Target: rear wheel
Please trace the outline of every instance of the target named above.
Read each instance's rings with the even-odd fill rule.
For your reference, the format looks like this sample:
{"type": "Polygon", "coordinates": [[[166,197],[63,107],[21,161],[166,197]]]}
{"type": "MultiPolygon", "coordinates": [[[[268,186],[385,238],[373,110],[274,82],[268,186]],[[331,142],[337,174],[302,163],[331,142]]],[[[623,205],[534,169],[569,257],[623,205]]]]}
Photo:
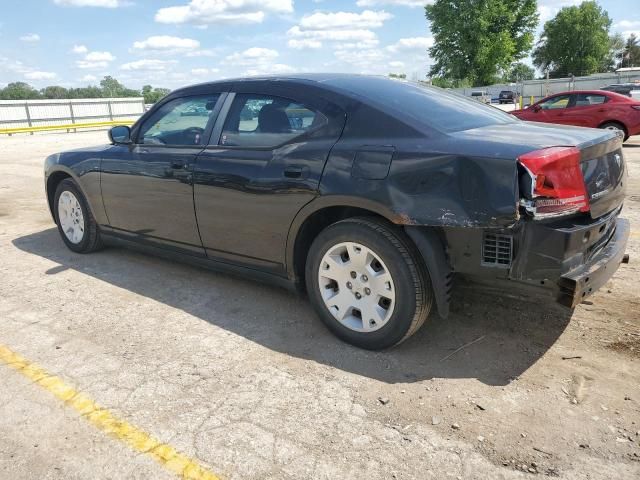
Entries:
{"type": "Polygon", "coordinates": [[[628,138],[628,136],[625,128],[622,124],[615,122],[608,122],[601,125],[600,128],[614,131],[619,132],[621,132],[622,136],[625,142],[628,138]]]}
{"type": "Polygon", "coordinates": [[[345,341],[362,348],[378,350],[393,346],[403,341],[417,331],[428,316],[432,302],[431,285],[425,268],[403,233],[389,224],[366,218],[352,218],[335,223],[321,232],[311,246],[308,257],[306,273],[306,282],[310,299],[320,317],[332,332],[345,341]]]}
{"type": "Polygon", "coordinates": [[[100,249],[102,244],[98,227],[88,207],[87,201],[75,182],[68,177],[58,185],[54,199],[54,207],[55,217],[59,232],[66,246],[73,251],[79,253],[88,253],[100,249]]]}

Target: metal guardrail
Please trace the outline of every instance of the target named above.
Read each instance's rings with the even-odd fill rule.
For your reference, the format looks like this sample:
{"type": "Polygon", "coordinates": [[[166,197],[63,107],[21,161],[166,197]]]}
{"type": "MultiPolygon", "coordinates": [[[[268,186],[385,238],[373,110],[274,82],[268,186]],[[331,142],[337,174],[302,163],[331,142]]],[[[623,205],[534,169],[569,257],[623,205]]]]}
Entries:
{"type": "Polygon", "coordinates": [[[51,129],[58,130],[85,128],[76,125],[97,124],[111,124],[107,122],[127,122],[132,123],[146,111],[144,98],[116,98],[29,100],[0,100],[0,133],[19,133],[19,131],[32,132],[51,129]]]}
{"type": "Polygon", "coordinates": [[[31,133],[45,131],[65,130],[68,132],[72,130],[76,131],[77,129],[90,128],[96,128],[119,125],[130,125],[135,122],[132,120],[120,120],[118,121],[84,123],[78,123],[58,125],[53,125],[37,126],[0,129],[0,134],[6,134],[10,136],[16,133],[31,133]]]}

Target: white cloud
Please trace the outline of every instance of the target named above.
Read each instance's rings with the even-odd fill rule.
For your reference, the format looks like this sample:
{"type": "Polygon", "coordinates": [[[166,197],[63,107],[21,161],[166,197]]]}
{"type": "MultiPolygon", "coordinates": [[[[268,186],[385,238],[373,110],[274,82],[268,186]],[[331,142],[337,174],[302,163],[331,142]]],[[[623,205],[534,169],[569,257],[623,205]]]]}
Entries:
{"type": "Polygon", "coordinates": [[[38,34],[34,33],[30,33],[20,37],[21,41],[30,43],[37,42],[40,40],[40,36],[38,34]]]}
{"type": "Polygon", "coordinates": [[[317,49],[322,47],[322,42],[318,40],[314,39],[291,39],[287,42],[289,47],[295,49],[317,49]]]}
{"type": "Polygon", "coordinates": [[[84,7],[94,7],[111,8],[115,8],[122,5],[124,3],[120,0],[54,0],[54,4],[63,6],[84,7]]]}
{"type": "Polygon", "coordinates": [[[300,22],[300,28],[308,30],[329,30],[345,28],[349,29],[368,28],[380,28],[386,21],[394,16],[384,11],[376,11],[366,10],[361,13],[341,12],[331,12],[327,13],[317,12],[303,17],[300,22]]]}
{"type": "Polygon", "coordinates": [[[327,13],[317,12],[303,17],[298,24],[288,30],[287,35],[289,37],[288,46],[295,49],[312,48],[321,48],[324,41],[339,43],[338,48],[372,48],[378,44],[377,35],[370,29],[382,27],[385,21],[394,16],[384,11],[374,11],[366,10],[360,13],[342,12],[333,12],[327,13]]]}
{"type": "Polygon", "coordinates": [[[149,36],[146,40],[134,42],[133,49],[138,50],[174,51],[181,50],[198,49],[200,45],[200,42],[194,39],[163,35],[158,36],[149,36]]]}
{"type": "Polygon", "coordinates": [[[191,0],[188,4],[161,8],[156,13],[155,20],[160,23],[178,24],[187,23],[199,25],[206,25],[224,23],[261,23],[268,13],[282,14],[293,13],[293,0],[191,0]]]}
{"type": "Polygon", "coordinates": [[[264,63],[271,62],[280,55],[276,50],[266,48],[254,47],[241,52],[237,52],[230,55],[225,58],[225,63],[230,64],[244,66],[250,66],[259,63],[264,63]]]}
{"type": "Polygon", "coordinates": [[[216,51],[212,49],[201,49],[199,50],[194,50],[186,52],[186,56],[189,57],[213,57],[217,55],[216,51]]]}
{"type": "Polygon", "coordinates": [[[411,37],[407,38],[401,38],[394,44],[387,46],[387,50],[393,53],[404,51],[408,51],[412,50],[416,51],[421,51],[425,53],[427,49],[433,46],[434,42],[433,37],[411,37]]]}
{"type": "Polygon", "coordinates": [[[41,71],[33,70],[35,71],[31,71],[24,74],[25,78],[26,78],[30,80],[48,80],[53,79],[57,77],[57,74],[52,72],[41,71]]]}
{"type": "Polygon", "coordinates": [[[87,47],[83,45],[74,45],[72,48],[72,52],[78,54],[86,54],[88,51],[87,47]]]}
{"type": "Polygon", "coordinates": [[[150,59],[144,59],[140,60],[122,64],[119,68],[123,70],[135,71],[139,70],[152,71],[165,71],[173,64],[178,63],[175,61],[168,60],[150,59]]]}
{"type": "Polygon", "coordinates": [[[247,67],[243,74],[251,76],[269,74],[283,74],[292,73],[296,71],[295,67],[280,63],[276,63],[276,60],[279,56],[279,52],[272,49],[257,47],[253,47],[241,52],[237,52],[227,56],[223,61],[224,64],[229,65],[247,67]]]}
{"type": "Polygon", "coordinates": [[[392,68],[398,69],[402,69],[405,67],[405,63],[401,61],[391,61],[390,63],[389,61],[389,66],[392,68]]]}
{"type": "Polygon", "coordinates": [[[568,6],[577,5],[582,2],[580,0],[541,0],[538,2],[539,24],[540,27],[543,27],[545,22],[551,19],[559,12],[561,8],[568,6]]]}
{"type": "Polygon", "coordinates": [[[205,76],[216,73],[220,71],[218,68],[193,68],[190,73],[194,76],[205,76]]]}
{"type": "Polygon", "coordinates": [[[93,75],[89,74],[87,74],[80,78],[79,81],[84,82],[93,82],[97,80],[97,77],[93,75]]]}
{"type": "Polygon", "coordinates": [[[640,20],[622,20],[614,25],[615,30],[621,30],[623,37],[630,37],[633,33],[636,37],[640,37],[640,20]]]}
{"type": "Polygon", "coordinates": [[[244,72],[244,75],[250,76],[267,75],[271,74],[276,75],[283,75],[297,72],[297,68],[284,64],[266,64],[264,65],[260,65],[249,69],[244,72]]]}
{"type": "Polygon", "coordinates": [[[622,29],[631,29],[640,28],[640,20],[622,20],[613,26],[622,29]]]}
{"type": "Polygon", "coordinates": [[[362,7],[370,7],[382,5],[404,6],[413,8],[416,7],[423,7],[427,4],[433,3],[433,0],[358,0],[356,3],[357,6],[362,7]]]}
{"type": "Polygon", "coordinates": [[[112,61],[116,58],[109,52],[105,51],[102,52],[96,51],[86,53],[85,60],[91,62],[102,62],[100,61],[108,62],[112,61]]]}
{"type": "Polygon", "coordinates": [[[84,69],[92,69],[107,68],[109,65],[116,57],[109,52],[105,51],[87,51],[86,47],[82,45],[77,45],[73,47],[73,52],[79,53],[86,52],[84,58],[75,62],[77,68],[84,69]]]}

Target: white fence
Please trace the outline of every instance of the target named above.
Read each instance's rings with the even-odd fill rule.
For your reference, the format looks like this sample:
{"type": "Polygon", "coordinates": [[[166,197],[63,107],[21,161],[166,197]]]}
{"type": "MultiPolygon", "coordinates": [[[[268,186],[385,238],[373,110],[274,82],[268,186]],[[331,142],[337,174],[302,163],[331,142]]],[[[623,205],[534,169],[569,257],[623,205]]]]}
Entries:
{"type": "Polygon", "coordinates": [[[57,100],[52,99],[40,100],[0,100],[0,129],[53,126],[60,125],[93,123],[129,120],[135,120],[143,114],[145,110],[144,98],[140,97],[133,98],[108,98],[57,100]]]}
{"type": "Polygon", "coordinates": [[[470,97],[472,91],[486,91],[493,98],[498,97],[500,90],[512,90],[523,96],[524,104],[528,105],[532,96],[535,102],[549,95],[566,91],[577,90],[596,90],[615,83],[629,83],[640,82],[640,72],[622,72],[618,73],[596,74],[584,77],[567,78],[530,80],[515,84],[498,84],[482,87],[453,89],[457,92],[470,97]]]}

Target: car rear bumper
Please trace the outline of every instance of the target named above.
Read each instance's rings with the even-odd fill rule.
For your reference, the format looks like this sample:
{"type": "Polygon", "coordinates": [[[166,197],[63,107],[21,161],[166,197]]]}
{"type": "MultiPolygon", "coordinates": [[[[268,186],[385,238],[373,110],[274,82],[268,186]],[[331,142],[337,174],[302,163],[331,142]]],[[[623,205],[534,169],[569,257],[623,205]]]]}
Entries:
{"type": "Polygon", "coordinates": [[[586,217],[546,223],[530,221],[523,222],[509,229],[445,229],[445,240],[452,271],[478,283],[507,293],[556,301],[565,306],[572,308],[604,285],[627,258],[625,252],[630,230],[628,221],[618,217],[621,207],[595,220],[586,217]],[[503,256],[496,260],[496,251],[501,251],[503,256]]]}
{"type": "Polygon", "coordinates": [[[566,306],[573,308],[606,283],[616,271],[621,263],[628,261],[628,257],[625,252],[626,247],[630,232],[629,222],[625,219],[618,218],[615,222],[615,229],[610,239],[588,262],[560,277],[557,283],[559,288],[557,301],[566,306]]]}

